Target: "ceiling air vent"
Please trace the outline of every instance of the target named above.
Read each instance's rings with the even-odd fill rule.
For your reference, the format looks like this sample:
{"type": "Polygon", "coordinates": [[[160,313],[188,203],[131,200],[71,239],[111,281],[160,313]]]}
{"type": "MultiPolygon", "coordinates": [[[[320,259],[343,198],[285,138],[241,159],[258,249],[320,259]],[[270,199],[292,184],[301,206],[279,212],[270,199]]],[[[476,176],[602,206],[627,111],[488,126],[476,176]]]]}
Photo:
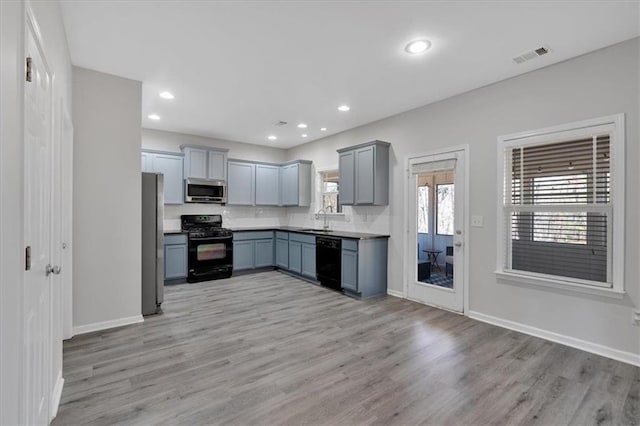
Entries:
{"type": "Polygon", "coordinates": [[[288,123],[285,121],[279,120],[281,121],[277,121],[272,124],[275,124],[273,125],[278,127],[287,125],[288,123]]]}
{"type": "Polygon", "coordinates": [[[534,50],[528,51],[518,56],[513,58],[513,60],[516,64],[520,64],[530,60],[549,53],[550,49],[546,46],[542,46],[534,50]]]}

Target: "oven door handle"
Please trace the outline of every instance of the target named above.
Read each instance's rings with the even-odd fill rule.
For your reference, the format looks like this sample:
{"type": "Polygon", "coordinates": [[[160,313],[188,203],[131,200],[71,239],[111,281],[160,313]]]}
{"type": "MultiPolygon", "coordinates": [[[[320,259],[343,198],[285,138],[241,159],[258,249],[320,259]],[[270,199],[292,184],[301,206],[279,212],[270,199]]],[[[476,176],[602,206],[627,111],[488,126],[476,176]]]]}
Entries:
{"type": "Polygon", "coordinates": [[[189,241],[213,241],[228,240],[232,240],[232,237],[189,237],[189,241]]]}

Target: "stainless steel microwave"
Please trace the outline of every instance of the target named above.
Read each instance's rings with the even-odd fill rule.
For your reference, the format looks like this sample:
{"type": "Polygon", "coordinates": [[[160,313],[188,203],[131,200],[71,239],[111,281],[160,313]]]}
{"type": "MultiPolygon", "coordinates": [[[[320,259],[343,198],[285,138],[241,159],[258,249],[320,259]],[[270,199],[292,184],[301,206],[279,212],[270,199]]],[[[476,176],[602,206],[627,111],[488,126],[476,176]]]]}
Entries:
{"type": "Polygon", "coordinates": [[[226,181],[218,180],[199,179],[193,178],[187,178],[185,181],[185,202],[190,203],[210,203],[225,204],[227,200],[227,190],[226,181]]]}

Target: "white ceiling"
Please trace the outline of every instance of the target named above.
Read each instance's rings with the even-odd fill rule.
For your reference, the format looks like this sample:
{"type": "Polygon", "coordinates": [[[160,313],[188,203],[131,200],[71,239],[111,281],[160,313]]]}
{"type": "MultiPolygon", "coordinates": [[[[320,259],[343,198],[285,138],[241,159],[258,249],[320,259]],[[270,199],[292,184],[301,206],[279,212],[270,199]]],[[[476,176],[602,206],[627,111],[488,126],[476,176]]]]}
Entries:
{"type": "Polygon", "coordinates": [[[601,48],[639,35],[638,2],[590,1],[486,1],[425,2],[405,1],[255,1],[251,2],[175,1],[61,1],[73,64],[143,82],[143,127],[159,129],[286,148],[314,140],[601,48]],[[429,38],[434,46],[428,53],[412,57],[402,50],[407,42],[417,38],[429,38]],[[520,65],[513,64],[512,57],[545,44],[552,48],[552,53],[520,65]],[[167,89],[177,96],[173,101],[162,100],[157,94],[167,89]],[[351,106],[351,112],[341,113],[336,108],[343,103],[351,106]],[[155,112],[163,118],[156,122],[146,116],[155,112]],[[301,121],[310,125],[304,132],[295,126],[301,121]],[[290,122],[286,127],[274,127],[277,120],[290,122]],[[271,133],[279,137],[274,143],[266,139],[271,133]],[[328,132],[320,132],[319,127],[328,127],[328,132]]]}

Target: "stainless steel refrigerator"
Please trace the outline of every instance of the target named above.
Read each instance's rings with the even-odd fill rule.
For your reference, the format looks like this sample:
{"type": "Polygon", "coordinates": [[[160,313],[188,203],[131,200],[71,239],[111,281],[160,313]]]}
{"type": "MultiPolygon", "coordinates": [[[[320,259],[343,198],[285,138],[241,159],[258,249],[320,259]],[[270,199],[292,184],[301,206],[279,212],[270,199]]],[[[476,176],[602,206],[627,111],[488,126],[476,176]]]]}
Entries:
{"type": "Polygon", "coordinates": [[[163,223],[164,211],[163,174],[147,173],[142,173],[142,315],[148,315],[161,313],[161,305],[163,301],[164,281],[164,240],[163,223]]]}

